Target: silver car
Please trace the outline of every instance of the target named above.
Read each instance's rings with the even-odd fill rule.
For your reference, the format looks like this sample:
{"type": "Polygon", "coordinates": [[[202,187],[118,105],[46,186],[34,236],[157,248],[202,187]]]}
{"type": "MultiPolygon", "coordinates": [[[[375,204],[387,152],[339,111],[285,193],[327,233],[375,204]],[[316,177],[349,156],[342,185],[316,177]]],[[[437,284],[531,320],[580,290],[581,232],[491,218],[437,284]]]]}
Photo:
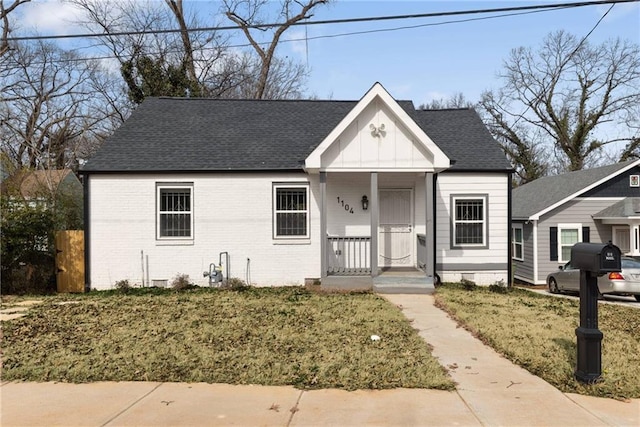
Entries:
{"type": "MultiPolygon", "coordinates": [[[[622,269],[621,273],[608,273],[598,278],[598,287],[601,294],[633,295],[638,302],[640,302],[640,261],[632,258],[628,258],[622,257],[621,264],[622,269]]],[[[580,284],[580,271],[572,266],[570,261],[558,270],[549,274],[546,280],[550,293],[566,292],[579,292],[580,284]]]]}

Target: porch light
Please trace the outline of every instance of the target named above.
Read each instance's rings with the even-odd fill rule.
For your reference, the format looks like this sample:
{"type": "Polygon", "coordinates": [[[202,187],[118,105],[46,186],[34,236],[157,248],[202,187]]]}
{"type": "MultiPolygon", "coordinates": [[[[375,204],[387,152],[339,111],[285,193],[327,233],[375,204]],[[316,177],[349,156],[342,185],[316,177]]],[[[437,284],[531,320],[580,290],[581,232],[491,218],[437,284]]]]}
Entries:
{"type": "Polygon", "coordinates": [[[362,209],[366,211],[368,208],[368,199],[366,195],[363,195],[361,201],[362,205],[362,209]]]}

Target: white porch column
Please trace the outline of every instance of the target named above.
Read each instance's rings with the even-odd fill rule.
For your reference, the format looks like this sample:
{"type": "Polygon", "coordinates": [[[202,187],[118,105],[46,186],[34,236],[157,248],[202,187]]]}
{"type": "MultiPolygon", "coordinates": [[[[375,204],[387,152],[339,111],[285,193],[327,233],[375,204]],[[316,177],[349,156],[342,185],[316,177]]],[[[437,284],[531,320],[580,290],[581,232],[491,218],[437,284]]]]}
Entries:
{"type": "Polygon", "coordinates": [[[370,181],[371,189],[370,188],[371,193],[369,207],[370,212],[371,240],[370,256],[371,256],[370,264],[371,268],[371,276],[375,278],[378,274],[378,233],[379,211],[378,188],[378,176],[377,172],[371,172],[371,177],[370,181]]]}
{"type": "Polygon", "coordinates": [[[426,215],[425,222],[425,251],[426,255],[425,266],[425,275],[435,281],[435,230],[434,205],[435,201],[434,186],[434,174],[428,171],[425,175],[425,195],[426,207],[425,211],[426,215]]]}
{"type": "Polygon", "coordinates": [[[327,211],[326,188],[326,172],[320,172],[319,176],[320,196],[320,241],[321,263],[321,279],[327,277],[327,211]]]}

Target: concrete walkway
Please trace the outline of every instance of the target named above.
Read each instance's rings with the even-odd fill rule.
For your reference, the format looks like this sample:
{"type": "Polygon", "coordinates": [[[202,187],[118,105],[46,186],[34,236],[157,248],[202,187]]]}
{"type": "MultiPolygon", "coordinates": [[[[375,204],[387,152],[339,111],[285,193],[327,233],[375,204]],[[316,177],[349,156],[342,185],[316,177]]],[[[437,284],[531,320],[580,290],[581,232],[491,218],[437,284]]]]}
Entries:
{"type": "Polygon", "coordinates": [[[510,426],[640,426],[640,399],[628,403],[563,393],[501,357],[460,328],[440,310],[434,307],[432,295],[384,295],[390,301],[400,307],[423,338],[433,346],[433,353],[450,371],[459,388],[454,392],[417,389],[348,392],[340,390],[303,391],[288,387],[241,386],[218,384],[155,383],[144,382],[73,384],[49,383],[1,383],[1,426],[199,426],[222,425],[256,426],[510,426]]]}
{"type": "Polygon", "coordinates": [[[441,364],[449,369],[452,377],[457,384],[457,393],[481,425],[496,426],[500,425],[517,426],[592,426],[600,425],[640,426],[640,399],[627,403],[609,399],[592,398],[574,394],[564,394],[543,380],[505,359],[461,328],[442,311],[434,306],[432,295],[384,295],[387,299],[401,308],[406,317],[413,320],[413,325],[419,333],[433,348],[432,354],[438,358],[441,364]]]}
{"type": "Polygon", "coordinates": [[[15,319],[24,316],[31,307],[35,305],[39,304],[43,301],[37,300],[28,300],[26,301],[19,302],[8,308],[0,309],[0,321],[5,321],[15,319]]]}

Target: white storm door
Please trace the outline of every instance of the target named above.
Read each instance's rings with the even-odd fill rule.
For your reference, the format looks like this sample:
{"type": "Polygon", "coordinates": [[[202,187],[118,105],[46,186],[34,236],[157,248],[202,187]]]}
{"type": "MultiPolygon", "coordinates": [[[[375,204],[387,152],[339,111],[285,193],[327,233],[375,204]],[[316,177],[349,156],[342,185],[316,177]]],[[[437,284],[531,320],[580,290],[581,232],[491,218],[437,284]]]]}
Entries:
{"type": "Polygon", "coordinates": [[[391,190],[381,189],[379,195],[379,267],[386,267],[413,266],[413,250],[412,194],[412,189],[395,189],[391,190]]]}
{"type": "Polygon", "coordinates": [[[623,227],[617,226],[612,226],[613,244],[619,247],[622,254],[626,254],[631,252],[631,247],[630,243],[631,239],[630,228],[627,226],[623,227]]]}

